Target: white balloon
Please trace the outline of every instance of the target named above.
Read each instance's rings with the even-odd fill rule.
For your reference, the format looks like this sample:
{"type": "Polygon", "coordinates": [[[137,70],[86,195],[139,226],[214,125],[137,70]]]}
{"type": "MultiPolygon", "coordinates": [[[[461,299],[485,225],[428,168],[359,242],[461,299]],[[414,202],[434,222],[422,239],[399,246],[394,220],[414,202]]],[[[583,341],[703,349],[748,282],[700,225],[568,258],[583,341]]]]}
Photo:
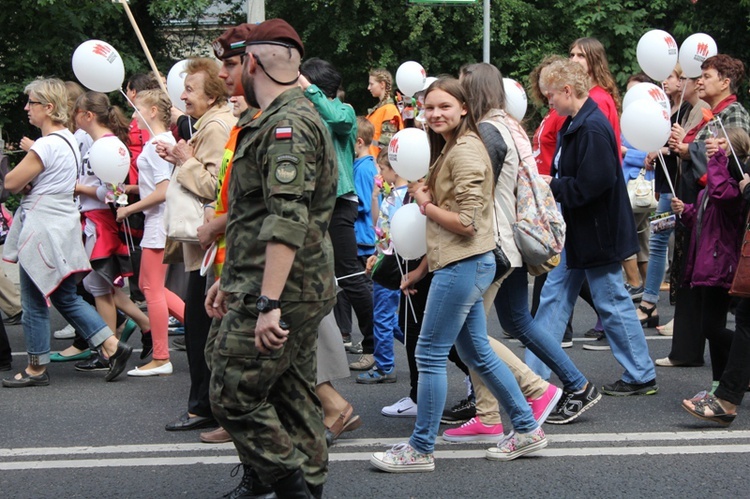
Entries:
{"type": "Polygon", "coordinates": [[[514,80],[509,78],[503,78],[503,84],[505,92],[506,102],[506,111],[519,122],[523,120],[526,112],[528,103],[527,96],[523,87],[521,84],[514,80]]]}
{"type": "Polygon", "coordinates": [[[392,138],[388,147],[388,155],[389,161],[393,169],[400,177],[409,181],[416,181],[424,177],[428,173],[430,162],[430,153],[428,137],[425,131],[417,128],[407,128],[396,133],[392,138]]]}
{"type": "Polygon", "coordinates": [[[422,215],[416,203],[409,203],[397,209],[390,222],[390,232],[391,240],[399,256],[408,260],[412,260],[420,257],[425,254],[427,249],[426,240],[426,217],[422,215]]]}
{"type": "Polygon", "coordinates": [[[622,103],[623,110],[636,101],[643,99],[651,100],[655,102],[668,112],[671,112],[671,105],[668,97],[662,88],[654,84],[645,82],[635,84],[630,90],[629,89],[626,93],[622,103]]]}
{"type": "Polygon", "coordinates": [[[172,105],[184,113],[186,110],[185,103],[180,98],[180,97],[184,91],[185,70],[188,62],[186,58],[173,65],[168,74],[167,79],[167,89],[172,105]]]}
{"type": "Polygon", "coordinates": [[[623,112],[621,118],[621,130],[627,141],[637,149],[646,152],[651,152],[660,149],[668,140],[671,130],[671,125],[669,112],[664,110],[658,103],[648,99],[643,99],[632,102],[623,112]]]}
{"type": "Polygon", "coordinates": [[[77,47],[72,57],[72,65],[74,73],[80,82],[87,88],[94,91],[106,93],[121,89],[125,73],[122,59],[116,49],[106,42],[99,40],[88,40],[77,47]]]}
{"type": "Polygon", "coordinates": [[[396,73],[396,81],[398,89],[406,96],[410,97],[424,88],[426,73],[423,67],[418,63],[414,61],[407,61],[400,65],[396,73]]]}
{"type": "Polygon", "coordinates": [[[88,155],[88,161],[94,173],[100,180],[106,184],[117,184],[123,182],[126,178],[128,174],[130,166],[130,155],[127,146],[115,136],[106,136],[95,141],[89,150],[88,155]]]}
{"type": "Polygon", "coordinates": [[[679,51],[679,60],[684,76],[691,78],[699,77],[702,73],[701,66],[706,59],[715,55],[718,53],[717,45],[711,36],[703,33],[696,33],[688,37],[682,44],[679,51]]]}
{"type": "Polygon", "coordinates": [[[678,46],[672,35],[662,30],[655,29],[647,32],[640,39],[637,46],[637,60],[642,70],[651,78],[658,81],[662,81],[666,79],[674,69],[676,65],[678,57],[678,46]]]}
{"type": "Polygon", "coordinates": [[[430,76],[425,79],[425,82],[422,90],[427,90],[427,89],[433,82],[437,80],[437,78],[435,77],[430,76]]]}

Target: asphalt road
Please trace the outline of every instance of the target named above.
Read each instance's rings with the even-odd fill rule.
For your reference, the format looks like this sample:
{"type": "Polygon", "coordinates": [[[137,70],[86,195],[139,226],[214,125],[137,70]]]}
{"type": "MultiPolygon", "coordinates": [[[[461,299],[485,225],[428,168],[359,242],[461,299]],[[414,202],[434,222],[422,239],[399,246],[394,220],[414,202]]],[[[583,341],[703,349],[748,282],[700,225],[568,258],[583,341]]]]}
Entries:
{"type": "MultiPolygon", "coordinates": [[[[408,371],[402,347],[397,349],[398,383],[378,386],[357,385],[352,377],[334,384],[351,401],[364,423],[360,429],[346,435],[331,449],[329,478],[324,497],[350,498],[401,497],[437,498],[542,497],[747,497],[750,486],[750,415],[744,409],[729,430],[695,419],[682,410],[679,401],[710,385],[710,368],[657,368],[659,393],[650,397],[606,398],[570,426],[544,425],[550,440],[550,447],[532,456],[507,463],[485,461],[483,454],[489,443],[451,444],[438,440],[434,473],[395,475],[378,472],[369,465],[369,455],[408,438],[414,420],[381,417],[379,409],[408,394],[408,371]]],[[[112,383],[103,382],[103,373],[79,373],[69,364],[51,364],[51,386],[15,390],[0,388],[0,498],[215,498],[231,490],[240,479],[229,475],[238,460],[231,444],[209,445],[198,442],[198,432],[165,432],[163,426],[184,411],[189,384],[185,352],[173,352],[174,376],[138,379],[123,377],[112,383]]],[[[578,303],[575,318],[576,343],[568,353],[588,378],[599,385],[617,380],[622,371],[610,353],[582,351],[583,332],[593,325],[594,317],[587,305],[578,303]]],[[[466,396],[462,374],[450,366],[449,405],[466,396]]],[[[13,325],[8,330],[15,353],[14,368],[24,364],[22,327],[13,325]]],[[[669,351],[670,341],[647,329],[652,358],[664,357],[669,351]]],[[[663,292],[661,312],[664,323],[673,313],[663,292]]],[[[503,338],[496,318],[490,322],[490,335],[503,338]]],[[[53,350],[65,348],[67,341],[53,340],[53,350]]],[[[53,327],[64,325],[55,312],[53,327]]],[[[512,348],[522,356],[520,345],[511,341],[512,348]]],[[[138,332],[129,341],[138,345],[138,332]]]]}

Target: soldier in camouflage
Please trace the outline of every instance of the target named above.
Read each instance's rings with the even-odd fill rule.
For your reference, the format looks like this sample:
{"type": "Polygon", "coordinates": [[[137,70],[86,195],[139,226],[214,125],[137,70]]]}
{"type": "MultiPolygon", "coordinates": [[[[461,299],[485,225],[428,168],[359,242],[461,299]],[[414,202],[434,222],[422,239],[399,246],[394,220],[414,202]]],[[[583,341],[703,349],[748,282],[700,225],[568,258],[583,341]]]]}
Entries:
{"type": "Polygon", "coordinates": [[[211,355],[210,399],[214,416],[231,435],[243,463],[249,463],[263,482],[271,486],[278,497],[320,497],[327,472],[327,450],[320,402],[315,394],[317,329],[322,318],[330,312],[335,301],[335,289],[332,248],[327,229],[336,198],[337,171],[335,153],[325,126],[296,83],[303,46],[295,30],[281,19],[272,19],[259,24],[247,40],[242,79],[247,102],[263,111],[256,120],[244,116],[230,176],[226,258],[221,278],[209,291],[205,304],[210,316],[223,319],[211,355]]]}

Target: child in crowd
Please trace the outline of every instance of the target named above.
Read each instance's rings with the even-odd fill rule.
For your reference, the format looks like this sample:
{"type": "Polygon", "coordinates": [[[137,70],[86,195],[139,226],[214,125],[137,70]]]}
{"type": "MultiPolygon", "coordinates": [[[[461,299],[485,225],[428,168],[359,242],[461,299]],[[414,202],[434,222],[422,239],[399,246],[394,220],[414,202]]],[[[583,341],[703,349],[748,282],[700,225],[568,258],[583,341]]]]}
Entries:
{"type": "Polygon", "coordinates": [[[374,127],[365,117],[357,117],[357,137],[355,145],[356,158],[353,165],[353,169],[355,189],[358,199],[358,211],[354,226],[357,245],[357,257],[365,260],[375,253],[375,234],[372,215],[372,194],[376,177],[378,173],[374,158],[368,150],[374,134],[374,127]]]}
{"type": "MultiPolygon", "coordinates": [[[[358,376],[356,382],[365,384],[392,383],[396,381],[394,362],[393,340],[395,336],[403,342],[404,335],[399,326],[398,313],[401,290],[391,290],[374,281],[373,286],[374,312],[375,367],[369,371],[358,376]]],[[[372,268],[380,254],[389,255],[393,254],[393,248],[390,238],[389,224],[393,215],[403,204],[407,189],[407,181],[398,176],[389,163],[387,148],[378,154],[377,163],[380,173],[380,182],[375,182],[383,185],[373,190],[373,200],[375,207],[372,214],[372,219],[376,226],[375,231],[377,238],[377,255],[373,255],[368,259],[367,266],[368,270],[372,268]],[[378,206],[377,202],[382,194],[382,201],[378,206]]]]}

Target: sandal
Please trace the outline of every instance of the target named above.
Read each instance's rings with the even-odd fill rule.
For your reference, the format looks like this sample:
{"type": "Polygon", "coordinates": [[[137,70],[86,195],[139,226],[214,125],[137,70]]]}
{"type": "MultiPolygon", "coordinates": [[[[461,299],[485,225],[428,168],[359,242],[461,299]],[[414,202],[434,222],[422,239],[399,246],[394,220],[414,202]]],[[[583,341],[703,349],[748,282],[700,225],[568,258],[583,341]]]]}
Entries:
{"type": "Polygon", "coordinates": [[[352,431],[360,427],[362,422],[359,416],[353,414],[353,407],[349,403],[344,411],[340,414],[338,418],[328,429],[333,437],[332,440],[336,440],[343,432],[352,431]]]}
{"type": "Polygon", "coordinates": [[[646,307],[642,304],[640,304],[637,309],[647,316],[640,320],[641,325],[649,328],[653,328],[659,326],[659,315],[654,313],[656,310],[656,304],[649,308],[646,307]]]}
{"type": "Polygon", "coordinates": [[[683,408],[692,415],[698,418],[716,422],[724,426],[728,426],[733,422],[737,415],[736,413],[727,413],[719,403],[717,398],[714,395],[708,394],[704,397],[697,400],[684,400],[682,403],[683,408]]]}

